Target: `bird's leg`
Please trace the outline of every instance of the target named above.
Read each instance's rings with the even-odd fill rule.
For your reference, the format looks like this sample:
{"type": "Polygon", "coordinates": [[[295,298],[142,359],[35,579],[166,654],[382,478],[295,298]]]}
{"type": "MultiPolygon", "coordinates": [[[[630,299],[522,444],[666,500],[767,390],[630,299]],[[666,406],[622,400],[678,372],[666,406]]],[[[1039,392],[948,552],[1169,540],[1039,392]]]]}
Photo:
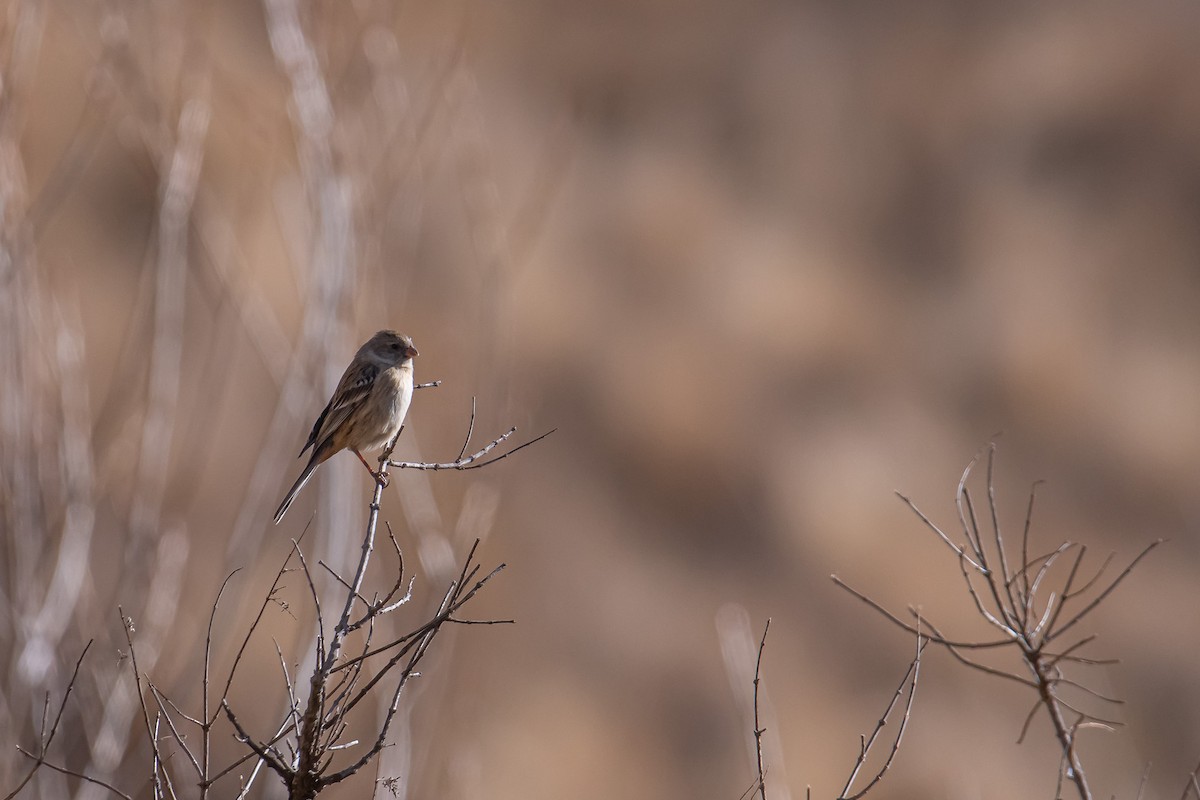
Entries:
{"type": "Polygon", "coordinates": [[[390,480],[390,476],[386,473],[372,469],[366,460],[357,449],[352,449],[355,454],[367,470],[378,483],[384,488],[388,487],[390,480]]]}

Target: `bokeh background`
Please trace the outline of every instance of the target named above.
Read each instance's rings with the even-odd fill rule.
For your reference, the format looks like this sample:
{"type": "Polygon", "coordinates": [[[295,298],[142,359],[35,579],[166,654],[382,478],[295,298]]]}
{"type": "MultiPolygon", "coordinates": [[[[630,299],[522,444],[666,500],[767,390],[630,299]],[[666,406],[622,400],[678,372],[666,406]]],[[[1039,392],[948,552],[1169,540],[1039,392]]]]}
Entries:
{"type": "MultiPolygon", "coordinates": [[[[557,427],[554,436],[484,471],[399,474],[383,503],[416,581],[410,623],[428,610],[477,535],[484,565],[509,564],[475,606],[477,617],[514,617],[516,625],[461,629],[439,642],[380,764],[331,796],[541,798],[738,798],[754,781],[747,659],[771,617],[763,670],[769,795],[835,797],[912,654],[913,642],[830,582],[833,572],[895,610],[914,603],[959,638],[990,635],[970,609],[955,562],[893,493],[902,490],[943,527],[955,527],[954,489],[967,462],[995,437],[1000,520],[1016,536],[1032,482],[1043,479],[1032,534],[1041,551],[1069,538],[1123,564],[1156,537],[1169,539],[1100,610],[1092,654],[1123,659],[1079,676],[1127,704],[1092,707],[1126,726],[1082,733],[1082,756],[1099,794],[1132,797],[1149,762],[1147,797],[1178,797],[1199,756],[1200,509],[1200,8],[1189,2],[1018,3],[713,0],[638,2],[161,2],[8,0],[0,11],[0,502],[3,506],[0,624],[0,790],[15,785],[26,766],[13,745],[32,746],[46,691],[56,702],[85,641],[95,639],[51,756],[146,796],[147,753],[116,606],[134,619],[140,664],[157,684],[196,709],[203,630],[221,578],[241,566],[221,609],[217,664],[226,664],[295,535],[333,565],[355,553],[370,486],[351,455],[332,460],[277,529],[269,517],[301,465],[293,457],[355,347],[379,327],[398,327],[417,341],[419,379],[444,381],[416,395],[400,456],[448,461],[459,451],[477,397],[476,442],[518,426],[517,441],[557,427]]],[[[969,671],[929,649],[904,745],[874,797],[1053,797],[1058,758],[1044,714],[1016,745],[1032,696],[969,671]]],[[[285,704],[272,637],[299,663],[313,634],[298,576],[286,610],[272,606],[232,697],[259,732],[274,725],[285,704]]],[[[44,773],[29,796],[103,796],[44,773]]],[[[282,796],[268,775],[254,796],[282,796]]]]}

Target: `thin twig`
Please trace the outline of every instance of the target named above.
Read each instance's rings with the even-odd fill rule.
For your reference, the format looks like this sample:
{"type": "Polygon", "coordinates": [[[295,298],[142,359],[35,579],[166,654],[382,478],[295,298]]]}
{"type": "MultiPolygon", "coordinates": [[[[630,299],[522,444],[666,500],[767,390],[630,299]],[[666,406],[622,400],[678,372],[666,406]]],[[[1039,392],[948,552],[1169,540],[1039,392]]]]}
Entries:
{"type": "Polygon", "coordinates": [[[272,749],[270,744],[264,745],[257,742],[243,727],[230,707],[227,700],[223,699],[220,706],[237,732],[237,739],[252,749],[256,755],[270,767],[286,782],[293,771],[283,763],[281,755],[272,749]]]}
{"type": "MultiPolygon", "coordinates": [[[[35,763],[28,773],[12,792],[5,796],[4,800],[11,800],[26,786],[43,763],[54,769],[45,759],[47,752],[55,737],[68,700],[74,688],[83,661],[94,640],[89,640],[77,660],[71,677],[68,683],[48,735],[46,735],[45,726],[46,714],[44,705],[42,723],[39,733],[38,755],[33,756],[35,763]]],[[[24,754],[31,755],[22,750],[24,754]]],[[[47,693],[47,705],[49,696],[47,693]]]]}
{"type": "Polygon", "coordinates": [[[1200,786],[1197,782],[1197,777],[1200,772],[1200,762],[1196,767],[1190,772],[1181,795],[1181,800],[1187,800],[1188,795],[1194,788],[1196,792],[1197,798],[1200,798],[1200,786]]]}
{"type": "Polygon", "coordinates": [[[473,434],[476,416],[476,397],[472,396],[472,403],[471,412],[468,429],[463,445],[456,459],[457,462],[463,458],[473,434]]]}
{"type": "MultiPolygon", "coordinates": [[[[1061,594],[1061,601],[1059,605],[1049,617],[1046,631],[1053,631],[1057,620],[1065,606],[1067,600],[1079,593],[1072,594],[1071,589],[1088,548],[1081,544],[1063,587],[1061,594]]],[[[1087,587],[1105,570],[1114,556],[1110,554],[1092,581],[1088,582],[1087,587]]],[[[1047,605],[1047,613],[1051,609],[1047,605]]]]}
{"type": "MultiPolygon", "coordinates": [[[[1012,592],[1011,586],[1012,578],[1008,564],[1006,551],[998,518],[998,513],[995,495],[994,480],[994,465],[996,448],[993,442],[988,449],[987,470],[987,482],[988,504],[993,531],[1003,579],[1003,585],[1008,603],[1006,608],[1011,609],[1015,618],[1017,610],[1021,607],[1012,592]]],[[[1013,618],[1012,623],[1017,626],[1025,624],[1023,619],[1013,618]]]]}
{"type": "Polygon", "coordinates": [[[466,470],[482,468],[502,460],[538,442],[554,433],[558,429],[553,429],[504,453],[487,460],[476,463],[479,459],[487,455],[497,446],[509,438],[517,430],[514,426],[504,434],[491,442],[479,451],[451,462],[441,463],[389,461],[389,465],[398,469],[411,469],[435,471],[442,470],[466,470]]]}
{"type": "Polygon", "coordinates": [[[1145,766],[1139,781],[1137,792],[1135,796],[1135,800],[1142,800],[1145,788],[1148,782],[1148,778],[1151,768],[1151,762],[1148,761],[1145,766]]]}
{"type": "Polygon", "coordinates": [[[1029,547],[1029,537],[1032,521],[1032,517],[1036,495],[1036,489],[1040,482],[1035,481],[1031,487],[1022,534],[1022,545],[1021,549],[1022,559],[1022,569],[1014,577],[1022,576],[1021,584],[1018,588],[1018,596],[1027,610],[1026,614],[1028,615],[1028,604],[1030,595],[1028,577],[1025,571],[1029,561],[1028,557],[1029,547]]]}
{"type": "MultiPolygon", "coordinates": [[[[1011,644],[1013,640],[1009,639],[981,642],[966,642],[947,639],[936,635],[931,637],[900,619],[871,598],[851,587],[835,574],[830,577],[837,585],[874,609],[899,627],[915,635],[919,634],[929,639],[932,643],[967,649],[982,649],[1003,647],[1011,644]]],[[[917,619],[922,622],[928,622],[918,614],[917,619]]]]}
{"type": "Polygon", "coordinates": [[[1069,587],[1064,588],[1064,597],[1067,598],[1077,596],[1086,593],[1100,578],[1110,565],[1115,558],[1115,552],[1110,552],[1095,574],[1082,586],[1073,592],[1069,590],[1069,587]]]}
{"type": "MultiPolygon", "coordinates": [[[[1059,694],[1060,686],[1078,690],[1089,699],[1115,704],[1123,702],[1064,675],[1059,666],[1068,663],[1087,665],[1110,662],[1075,654],[1096,637],[1086,636],[1058,652],[1049,652],[1048,646],[1094,611],[1162,540],[1150,543],[1114,578],[1064,622],[1067,602],[1092,593],[1112,560],[1110,555],[1090,579],[1078,585],[1087,547],[1067,541],[1045,555],[1029,558],[1030,532],[1038,482],[1031,487],[1020,542],[1020,567],[1014,571],[1010,566],[997,503],[995,481],[995,446],[988,446],[985,482],[988,518],[981,523],[981,510],[977,510],[968,484],[983,453],[976,455],[963,471],[956,488],[955,503],[966,546],[960,546],[923,514],[909,498],[899,495],[933,532],[959,556],[958,565],[968,594],[980,618],[1004,632],[1006,640],[965,642],[948,639],[913,606],[908,609],[916,624],[902,620],[873,599],[833,576],[834,582],[900,628],[948,649],[953,657],[967,667],[1035,689],[1039,698],[1022,723],[1018,742],[1023,742],[1039,708],[1046,708],[1062,751],[1059,794],[1065,781],[1075,785],[1082,800],[1091,800],[1091,791],[1076,748],[1076,733],[1086,728],[1115,729],[1120,723],[1077,708],[1059,694]],[[1015,648],[1030,671],[1032,679],[978,662],[964,654],[968,650],[1007,647],[1015,648]],[[1062,583],[1042,601],[1039,597],[1058,559],[1076,547],[1062,583]],[[984,579],[987,589],[978,586],[972,570],[984,579]],[[984,526],[991,523],[989,542],[984,542],[984,526]],[[1070,713],[1078,717],[1072,725],[1064,716],[1070,713]]],[[[875,735],[862,739],[858,758],[843,795],[855,781],[874,742],[875,735]]],[[[1198,800],[1200,800],[1200,781],[1195,780],[1198,800]]]]}
{"type": "Polygon", "coordinates": [[[1016,682],[1031,688],[1036,688],[1036,683],[1030,679],[995,668],[970,660],[960,652],[957,646],[939,642],[940,632],[928,619],[920,618],[921,623],[934,632],[934,637],[925,636],[927,640],[936,644],[942,643],[954,658],[968,667],[984,673],[1016,682]]]}
{"type": "Polygon", "coordinates": [[[226,575],[214,599],[206,631],[204,654],[202,684],[202,711],[204,722],[200,724],[201,730],[201,773],[200,778],[201,798],[206,797],[209,785],[207,782],[211,756],[211,730],[216,718],[214,712],[210,713],[210,699],[209,694],[213,628],[218,607],[224,592],[230,581],[242,568],[238,567],[226,575]]]}
{"type": "Polygon", "coordinates": [[[1079,717],[1079,721],[1075,725],[1077,728],[1082,722],[1097,723],[1111,729],[1124,727],[1124,723],[1120,721],[1106,718],[1083,711],[1061,697],[1055,694],[1054,699],[1057,703],[1075,714],[1079,717]]]}
{"type": "Polygon", "coordinates": [[[401,694],[409,679],[416,674],[416,667],[424,657],[442,624],[451,620],[451,615],[473,597],[487,582],[504,568],[503,563],[467,589],[480,567],[472,565],[474,554],[479,545],[479,539],[473,545],[457,580],[453,582],[443,599],[434,618],[424,626],[425,632],[394,656],[367,685],[360,690],[347,702],[343,713],[347,712],[368,695],[375,684],[404,658],[405,654],[411,651],[407,662],[402,669],[375,743],[360,759],[338,772],[325,775],[321,780],[322,785],[330,785],[350,777],[377,756],[386,743],[386,737],[392,721],[398,709],[401,694]]]}
{"type": "MultiPolygon", "coordinates": [[[[1006,635],[1015,639],[1018,635],[1016,629],[996,618],[984,605],[970,578],[970,574],[965,565],[966,555],[960,561],[960,570],[968,591],[979,614],[986,620],[1006,635]]],[[[993,583],[991,573],[984,574],[984,579],[989,585],[993,583]]],[[[1000,611],[1004,613],[1004,607],[999,605],[1000,611]]],[[[993,595],[995,593],[993,584],[993,595]]]]}
{"type": "Polygon", "coordinates": [[[1048,678],[1050,683],[1070,686],[1107,703],[1118,705],[1124,705],[1125,701],[1121,699],[1109,696],[1088,687],[1074,680],[1063,677],[1048,678]]]}
{"type": "Polygon", "coordinates": [[[1048,666],[1055,667],[1059,661],[1066,661],[1083,665],[1097,666],[1112,665],[1119,663],[1120,659],[1094,659],[1073,655],[1074,651],[1088,644],[1097,638],[1097,634],[1092,634],[1079,641],[1057,654],[1043,653],[1048,659],[1048,666]]]}
{"type": "Polygon", "coordinates": [[[159,710],[159,717],[166,720],[169,731],[191,764],[196,773],[198,778],[203,779],[203,771],[199,762],[191,752],[184,741],[184,737],[180,734],[167,710],[167,701],[155,685],[148,680],[147,684],[151,691],[159,710]]]}
{"type": "MultiPolygon", "coordinates": [[[[36,761],[39,767],[44,766],[54,771],[97,785],[126,800],[133,800],[130,796],[104,781],[70,769],[55,764],[31,753],[30,753],[19,745],[15,748],[21,754],[36,761]]],[[[10,798],[15,796],[15,792],[7,796],[10,798]]]]}
{"type": "MultiPolygon", "coordinates": [[[[252,748],[251,751],[241,756],[216,773],[208,780],[207,785],[211,786],[222,778],[231,773],[248,760],[259,756],[252,748]]],[[[294,728],[285,715],[285,721],[280,727],[272,738],[262,743],[268,747],[272,747],[276,744],[285,736],[292,732],[294,728]]]]}
{"type": "MultiPolygon", "coordinates": [[[[448,609],[440,610],[437,615],[419,628],[401,636],[392,641],[358,657],[344,661],[333,668],[330,672],[335,672],[353,667],[369,658],[408,643],[406,647],[401,651],[401,655],[411,649],[414,640],[423,636],[431,629],[437,627],[448,619],[449,615],[469,601],[480,588],[507,566],[501,563],[490,573],[473,586],[469,592],[458,597],[448,609]]],[[[455,587],[459,585],[456,581],[451,587],[450,593],[455,592],[455,587]]],[[[397,656],[392,660],[398,660],[397,656]]]]}
{"type": "Polygon", "coordinates": [[[860,747],[860,754],[850,775],[839,796],[839,800],[859,800],[869,792],[883,777],[890,767],[897,753],[911,717],[911,711],[918,682],[921,655],[928,642],[922,634],[918,634],[916,653],[884,712],[872,733],[860,747]],[[860,791],[852,795],[847,794],[896,704],[903,694],[906,684],[909,688],[907,702],[897,732],[887,759],[867,785],[860,791]]]}
{"type": "Polygon", "coordinates": [[[359,601],[370,609],[371,603],[359,593],[355,591],[353,587],[339,574],[322,560],[318,560],[318,565],[322,567],[339,583],[347,589],[353,592],[359,601]]]}
{"type": "MultiPolygon", "coordinates": [[[[307,532],[307,528],[293,541],[294,547],[288,553],[280,567],[254,619],[248,628],[245,636],[235,656],[222,692],[222,698],[228,698],[236,671],[248,646],[250,639],[260,623],[268,605],[274,600],[281,580],[286,571],[295,551],[307,532]]],[[[208,720],[215,720],[218,712],[215,708],[208,720]]]]}
{"type": "Polygon", "coordinates": [[[966,488],[966,484],[980,456],[976,455],[962,473],[956,491],[956,506],[959,518],[964,534],[978,559],[981,571],[987,572],[988,568],[978,531],[978,527],[970,501],[969,493],[966,488]]]}
{"type": "Polygon", "coordinates": [[[753,683],[754,734],[757,765],[757,777],[760,800],[766,800],[765,787],[765,773],[763,759],[762,735],[766,730],[760,725],[759,706],[759,689],[762,657],[771,620],[769,617],[764,628],[757,655],[753,683]]]}
{"type": "Polygon", "coordinates": [[[922,521],[933,532],[952,550],[960,557],[967,558],[968,562],[977,570],[981,570],[980,565],[970,558],[960,546],[954,543],[947,534],[946,534],[916,506],[910,498],[899,492],[895,492],[897,496],[908,505],[908,506],[922,521]]]}
{"type": "MultiPolygon", "coordinates": [[[[325,650],[324,643],[324,625],[319,596],[305,558],[296,541],[293,540],[292,545],[305,577],[310,591],[310,596],[313,603],[316,617],[317,629],[316,646],[317,658],[320,659],[325,650]]],[[[351,588],[351,600],[358,594],[351,588]]]]}
{"type": "Polygon", "coordinates": [[[1096,597],[1074,616],[1055,630],[1047,632],[1045,639],[1046,643],[1056,638],[1079,622],[1110,595],[1115,589],[1131,572],[1142,559],[1166,540],[1157,539],[1144,548],[1116,578],[1096,597]]]}
{"type": "Polygon", "coordinates": [[[1042,702],[1040,696],[1033,704],[1031,709],[1027,714],[1021,727],[1019,735],[1015,743],[1019,745],[1023,743],[1029,728],[1038,710],[1042,708],[1042,702]]]}
{"type": "Polygon", "coordinates": [[[291,717],[293,726],[298,729],[300,722],[298,708],[298,703],[293,682],[287,669],[286,660],[277,641],[273,640],[283,676],[288,697],[288,713],[291,717]]]}
{"type": "Polygon", "coordinates": [[[977,551],[980,563],[984,567],[983,576],[994,601],[996,609],[1004,618],[1003,629],[1010,630],[1019,624],[1015,615],[1005,603],[1000,594],[1000,588],[998,579],[988,564],[982,541],[982,537],[974,507],[967,489],[962,487],[961,493],[969,513],[970,523],[974,531],[974,537],[978,547],[977,551]]]}
{"type": "MultiPolygon", "coordinates": [[[[401,648],[355,696],[348,704],[349,709],[368,695],[371,688],[381,680],[388,671],[395,667],[404,656],[415,649],[419,649],[428,636],[439,628],[453,612],[467,602],[493,577],[506,566],[502,564],[474,585],[469,591],[461,593],[461,583],[452,586],[435,617],[409,636],[408,644],[401,648]]],[[[365,659],[391,646],[391,644],[360,658],[365,659]]],[[[349,667],[349,663],[338,666],[342,668],[349,667]]]]}
{"type": "Polygon", "coordinates": [[[135,683],[135,689],[143,715],[143,721],[152,749],[154,760],[154,769],[152,773],[152,777],[156,793],[154,797],[159,797],[163,794],[158,766],[160,758],[156,737],[154,735],[141,684],[141,674],[137,665],[136,651],[132,639],[132,620],[124,614],[123,608],[118,604],[118,612],[129,650],[131,668],[135,683]]]}

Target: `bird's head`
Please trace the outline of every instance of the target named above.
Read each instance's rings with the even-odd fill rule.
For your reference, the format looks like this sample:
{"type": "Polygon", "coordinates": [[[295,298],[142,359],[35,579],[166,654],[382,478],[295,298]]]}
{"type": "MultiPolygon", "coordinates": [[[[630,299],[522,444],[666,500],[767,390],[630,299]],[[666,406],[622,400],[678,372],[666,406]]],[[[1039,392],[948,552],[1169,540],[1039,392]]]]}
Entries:
{"type": "Polygon", "coordinates": [[[388,329],[377,332],[362,348],[359,352],[377,363],[388,366],[394,366],[410,360],[419,354],[410,337],[388,329]]]}

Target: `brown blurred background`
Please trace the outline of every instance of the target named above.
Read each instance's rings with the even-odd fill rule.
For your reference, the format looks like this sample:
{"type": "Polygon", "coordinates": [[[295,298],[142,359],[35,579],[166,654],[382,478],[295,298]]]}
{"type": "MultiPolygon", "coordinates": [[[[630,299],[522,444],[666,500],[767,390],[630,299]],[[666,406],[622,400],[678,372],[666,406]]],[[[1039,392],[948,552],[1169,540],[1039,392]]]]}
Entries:
{"type": "MultiPolygon", "coordinates": [[[[1019,531],[1030,483],[1043,478],[1033,532],[1042,550],[1068,538],[1124,562],[1158,536],[1170,539],[1101,610],[1093,654],[1123,660],[1085,673],[1090,685],[1128,701],[1110,714],[1128,727],[1082,734],[1084,762],[1100,795],[1134,796],[1145,763],[1153,762],[1147,797],[1177,797],[1200,754],[1197,596],[1200,442],[1200,10],[1193,3],[749,2],[231,2],[9,2],[3,5],[0,143],[3,573],[0,789],[14,785],[46,691],[61,693],[83,642],[96,638],[54,754],[135,791],[147,770],[115,606],[135,618],[144,669],[184,703],[198,703],[197,648],[221,577],[241,565],[219,627],[236,643],[283,556],[310,518],[312,552],[343,565],[355,550],[370,485],[349,454],[327,464],[278,529],[270,513],[300,467],[293,456],[357,344],[382,326],[411,333],[421,351],[417,377],[444,385],[417,393],[400,456],[447,461],[459,451],[475,395],[479,443],[516,424],[519,438],[557,427],[553,437],[485,471],[399,474],[383,503],[416,575],[414,616],[429,608],[476,535],[485,566],[509,564],[474,610],[516,625],[453,631],[412,693],[378,777],[401,776],[401,797],[738,798],[753,782],[748,682],[727,672],[721,648],[747,656],[729,621],[773,622],[764,662],[770,795],[834,797],[911,656],[913,642],[829,582],[835,572],[895,610],[915,603],[957,637],[988,636],[965,597],[955,562],[892,493],[901,489],[944,527],[954,527],[954,487],[971,456],[998,432],[997,486],[1003,523],[1019,531]]],[[[1033,697],[928,651],[910,730],[876,797],[1053,797],[1058,756],[1042,715],[1023,746],[1014,743],[1033,697]]],[[[284,708],[272,635],[301,660],[312,628],[275,608],[233,696],[262,732],[284,708]]],[[[30,796],[68,796],[75,784],[48,775],[30,796]]],[[[331,796],[369,797],[373,773],[331,796]]],[[[280,797],[268,775],[255,796],[280,797]]]]}

